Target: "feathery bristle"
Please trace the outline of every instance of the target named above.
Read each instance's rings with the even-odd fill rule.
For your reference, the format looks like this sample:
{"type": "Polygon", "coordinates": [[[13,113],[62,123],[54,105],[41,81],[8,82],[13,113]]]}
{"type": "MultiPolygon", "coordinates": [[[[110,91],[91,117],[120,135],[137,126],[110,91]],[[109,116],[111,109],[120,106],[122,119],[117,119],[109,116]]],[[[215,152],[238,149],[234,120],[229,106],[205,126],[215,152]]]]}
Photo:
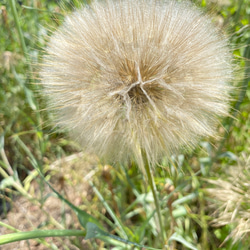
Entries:
{"type": "Polygon", "coordinates": [[[250,157],[243,156],[238,162],[238,166],[231,166],[226,170],[227,176],[226,180],[219,179],[217,180],[208,180],[208,182],[214,185],[214,187],[206,190],[213,199],[213,205],[217,208],[212,215],[214,218],[211,223],[213,226],[218,227],[224,226],[230,224],[233,226],[233,230],[231,232],[226,238],[224,242],[228,240],[233,239],[233,244],[239,241],[249,241],[250,231],[250,165],[250,157]]]}

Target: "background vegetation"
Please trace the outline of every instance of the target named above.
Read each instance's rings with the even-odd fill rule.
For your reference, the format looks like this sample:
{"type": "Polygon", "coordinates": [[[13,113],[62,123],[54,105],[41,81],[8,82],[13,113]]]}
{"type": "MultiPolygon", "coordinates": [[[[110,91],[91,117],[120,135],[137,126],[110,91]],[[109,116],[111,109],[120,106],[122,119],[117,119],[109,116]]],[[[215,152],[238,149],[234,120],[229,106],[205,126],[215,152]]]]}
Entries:
{"type": "MultiPolygon", "coordinates": [[[[40,90],[37,66],[50,31],[60,25],[66,12],[79,5],[78,0],[30,0],[16,1],[18,20],[13,14],[9,0],[0,0],[0,123],[0,211],[1,215],[0,228],[1,234],[38,229],[50,229],[57,228],[80,229],[81,226],[69,207],[59,200],[39,175],[37,169],[41,171],[54,188],[75,205],[97,218],[107,230],[113,234],[147,246],[158,248],[157,220],[154,216],[152,193],[143,180],[141,174],[135,165],[116,167],[101,165],[95,156],[85,155],[78,146],[68,139],[67,134],[56,132],[51,123],[53,117],[44,111],[45,105],[39,94],[40,90]]],[[[212,141],[202,141],[197,149],[191,153],[181,154],[173,158],[173,164],[163,159],[162,164],[155,170],[155,179],[161,200],[170,249],[249,249],[250,213],[250,114],[249,64],[250,54],[250,0],[220,0],[216,1],[204,0],[195,3],[214,16],[214,20],[228,35],[235,58],[236,76],[235,86],[239,89],[234,96],[232,115],[238,119],[227,118],[218,129],[221,136],[220,140],[212,141]]],[[[0,249],[86,249],[132,249],[131,247],[113,242],[109,243],[94,239],[88,241],[81,238],[47,238],[8,244],[0,249]]]]}

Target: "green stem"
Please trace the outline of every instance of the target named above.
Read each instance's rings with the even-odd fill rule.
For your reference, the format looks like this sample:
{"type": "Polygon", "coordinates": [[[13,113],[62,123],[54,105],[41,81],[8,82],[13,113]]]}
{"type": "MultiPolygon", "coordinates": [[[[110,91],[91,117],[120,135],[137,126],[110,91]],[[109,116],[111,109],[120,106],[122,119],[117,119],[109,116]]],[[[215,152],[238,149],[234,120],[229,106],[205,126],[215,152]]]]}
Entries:
{"type": "MultiPolygon", "coordinates": [[[[25,43],[24,37],[20,24],[17,11],[16,4],[16,0],[10,0],[11,11],[14,18],[15,25],[18,32],[18,35],[20,40],[21,46],[24,56],[26,60],[26,63],[28,67],[26,82],[26,83],[30,83],[30,80],[33,78],[32,73],[33,70],[32,69],[30,57],[25,43]]],[[[34,102],[33,96],[31,90],[24,84],[23,86],[27,101],[29,104],[31,108],[31,109],[36,110],[38,109],[38,104],[34,102]]],[[[39,112],[37,112],[36,111],[38,119],[40,117],[39,112]]],[[[37,87],[37,85],[33,85],[35,86],[36,89],[37,87]]]]}
{"type": "MultiPolygon", "coordinates": [[[[21,232],[21,231],[11,226],[0,221],[0,226],[4,227],[15,232],[21,232]]],[[[36,239],[37,241],[38,242],[44,245],[48,248],[51,246],[43,239],[41,241],[40,239],[36,239]]]]}
{"type": "Polygon", "coordinates": [[[159,200],[157,194],[156,186],[153,178],[152,177],[153,175],[150,169],[147,159],[146,155],[144,155],[145,164],[145,168],[149,184],[151,188],[153,194],[156,210],[160,226],[160,232],[162,239],[162,240],[165,245],[165,233],[162,221],[161,211],[159,203],[159,200]]]}
{"type": "Polygon", "coordinates": [[[51,14],[60,16],[64,17],[64,15],[60,13],[56,12],[54,12],[47,10],[36,8],[28,6],[26,6],[22,4],[21,7],[25,9],[37,11],[51,14]]]}
{"type": "Polygon", "coordinates": [[[13,176],[14,174],[14,173],[9,162],[4,150],[4,149],[3,147],[0,151],[0,154],[6,167],[6,169],[9,175],[13,176]]]}
{"type": "MultiPolygon", "coordinates": [[[[13,177],[13,183],[12,181],[11,185],[24,196],[30,199],[32,199],[32,196],[26,192],[26,191],[20,183],[18,183],[13,177]]],[[[0,167],[0,176],[1,174],[4,179],[10,178],[13,176],[10,176],[5,172],[1,166],[0,167]]]]}
{"type": "Polygon", "coordinates": [[[0,245],[1,245],[17,241],[26,240],[37,238],[51,237],[55,237],[74,236],[84,237],[84,232],[81,230],[35,230],[37,231],[25,232],[21,232],[3,235],[0,236],[0,245]]]}
{"type": "Polygon", "coordinates": [[[22,49],[24,54],[27,60],[28,55],[26,46],[24,38],[21,27],[19,22],[16,6],[15,0],[11,0],[10,3],[12,14],[14,18],[15,23],[18,33],[18,34],[21,44],[22,49]]]}
{"type": "Polygon", "coordinates": [[[92,181],[89,181],[89,183],[93,190],[96,194],[105,207],[108,212],[114,221],[116,226],[120,229],[121,233],[121,236],[126,239],[128,239],[128,237],[126,233],[126,231],[119,219],[115,214],[103,197],[96,187],[95,186],[92,181]]]}
{"type": "Polygon", "coordinates": [[[3,170],[1,166],[0,169],[0,176],[1,174],[4,179],[9,178],[9,175],[5,172],[4,168],[3,170]]]}
{"type": "Polygon", "coordinates": [[[21,231],[17,229],[1,221],[0,222],[0,226],[4,227],[15,232],[19,232],[21,231]]]}
{"type": "Polygon", "coordinates": [[[201,242],[202,249],[209,249],[208,242],[208,224],[205,213],[205,204],[204,195],[201,191],[199,194],[200,213],[201,225],[202,229],[201,242]]]}

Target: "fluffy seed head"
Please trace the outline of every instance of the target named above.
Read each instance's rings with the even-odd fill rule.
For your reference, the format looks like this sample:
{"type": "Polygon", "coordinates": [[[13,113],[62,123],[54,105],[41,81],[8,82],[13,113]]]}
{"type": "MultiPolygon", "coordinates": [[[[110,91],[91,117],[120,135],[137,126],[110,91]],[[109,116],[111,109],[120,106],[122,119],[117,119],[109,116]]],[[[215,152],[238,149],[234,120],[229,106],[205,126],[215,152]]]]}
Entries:
{"type": "Polygon", "coordinates": [[[95,1],[89,6],[83,7],[67,17],[63,25],[53,34],[47,47],[41,74],[44,91],[50,102],[50,108],[55,111],[57,124],[72,131],[87,150],[91,150],[108,159],[119,161],[134,159],[142,166],[142,150],[146,155],[151,166],[156,164],[162,155],[169,155],[182,146],[193,147],[200,137],[214,135],[218,117],[227,115],[229,86],[228,82],[231,78],[231,59],[226,42],[217,31],[209,19],[193,6],[186,3],[178,3],[172,0],[165,1],[149,0],[107,0],[103,1],[95,1]]]}
{"type": "Polygon", "coordinates": [[[214,218],[211,223],[213,226],[218,227],[224,226],[230,224],[234,226],[230,234],[226,237],[225,241],[233,239],[233,244],[239,241],[244,241],[250,243],[250,186],[250,157],[242,156],[238,162],[238,166],[231,166],[227,169],[226,174],[227,172],[226,180],[219,179],[217,180],[208,180],[214,187],[206,190],[213,199],[213,207],[218,207],[212,215],[214,218]]]}

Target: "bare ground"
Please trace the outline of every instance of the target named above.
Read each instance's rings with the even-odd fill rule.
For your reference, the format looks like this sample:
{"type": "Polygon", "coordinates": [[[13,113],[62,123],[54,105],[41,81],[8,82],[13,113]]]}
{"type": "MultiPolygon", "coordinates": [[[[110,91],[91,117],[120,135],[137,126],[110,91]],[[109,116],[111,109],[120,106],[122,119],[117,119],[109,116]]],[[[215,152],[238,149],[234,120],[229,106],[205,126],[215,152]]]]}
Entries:
{"type": "MultiPolygon", "coordinates": [[[[66,205],[55,196],[48,186],[41,181],[37,176],[30,184],[28,192],[35,200],[33,201],[23,196],[17,196],[11,203],[11,210],[6,214],[1,216],[1,221],[11,226],[17,230],[24,231],[29,231],[39,229],[82,229],[74,212],[66,205]],[[44,201],[40,202],[42,198],[44,201]]],[[[57,191],[62,194],[72,203],[90,213],[94,210],[93,205],[89,206],[93,195],[87,179],[92,177],[97,165],[97,160],[93,157],[87,156],[80,153],[76,154],[55,162],[49,166],[49,171],[46,176],[51,175],[50,182],[57,191]]],[[[47,238],[39,240],[30,240],[11,243],[1,246],[0,250],[24,250],[67,249],[71,250],[80,249],[93,249],[89,242],[85,242],[83,238],[79,239],[69,238],[64,237],[62,238],[47,238]],[[75,244],[79,245],[76,248],[75,244]]],[[[0,235],[14,232],[4,227],[0,227],[0,235]]]]}

